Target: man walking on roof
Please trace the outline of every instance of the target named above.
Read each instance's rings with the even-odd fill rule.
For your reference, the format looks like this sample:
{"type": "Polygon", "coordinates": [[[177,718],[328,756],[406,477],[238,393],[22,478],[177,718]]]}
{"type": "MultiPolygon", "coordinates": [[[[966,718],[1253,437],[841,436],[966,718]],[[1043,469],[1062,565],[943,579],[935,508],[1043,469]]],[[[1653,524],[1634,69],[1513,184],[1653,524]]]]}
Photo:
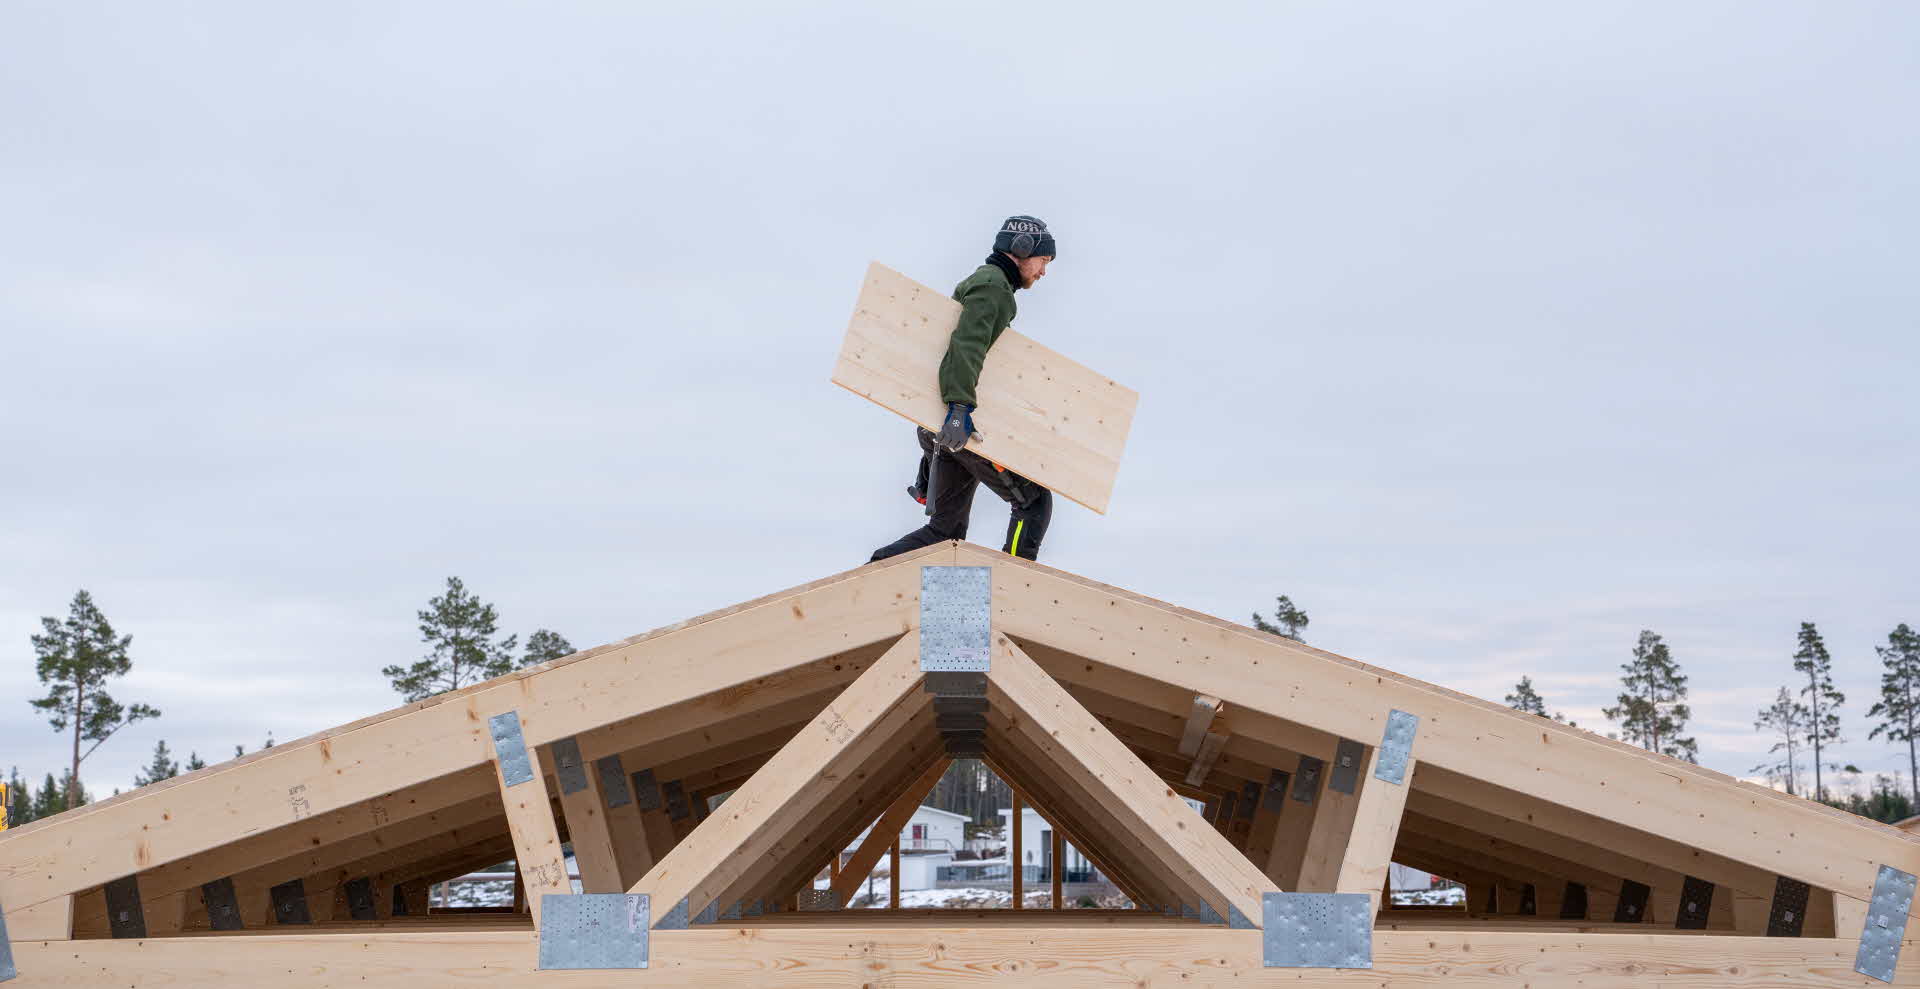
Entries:
{"type": "Polygon", "coordinates": [[[928,524],[875,551],[869,561],[877,561],[938,542],[965,538],[974,492],[982,484],[1009,504],[1011,512],[1003,552],[1035,560],[1051,516],[1052,492],[964,448],[974,433],[971,414],[977,408],[976,385],[988,351],[1016,315],[1015,291],[1035,285],[1056,255],[1056,243],[1045,223],[1030,215],[1010,216],[995,236],[993,251],[979,268],[957,286],[952,296],[963,308],[939,370],[938,383],[948,409],[939,434],[916,428],[917,440],[923,452],[916,481],[908,493],[927,507],[928,524]]]}

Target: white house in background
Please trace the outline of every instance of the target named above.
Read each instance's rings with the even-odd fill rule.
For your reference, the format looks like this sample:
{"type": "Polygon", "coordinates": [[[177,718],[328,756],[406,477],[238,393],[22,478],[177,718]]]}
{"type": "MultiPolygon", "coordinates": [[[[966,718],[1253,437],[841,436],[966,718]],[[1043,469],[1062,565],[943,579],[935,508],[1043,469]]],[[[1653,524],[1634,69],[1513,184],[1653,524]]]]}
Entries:
{"type": "MultiPolygon", "coordinates": [[[[901,852],[945,852],[950,854],[965,847],[965,826],[968,816],[921,805],[900,831],[901,852]]],[[[871,830],[870,825],[845,848],[845,853],[851,853],[863,843],[871,830]]]]}
{"type": "MultiPolygon", "coordinates": [[[[965,828],[968,816],[921,805],[900,831],[901,865],[901,890],[934,889],[939,867],[952,864],[954,853],[965,847],[965,828]]],[[[854,852],[866,839],[871,830],[870,824],[842,852],[843,860],[854,852]]],[[[883,857],[876,870],[884,868],[887,860],[883,857]]]]}
{"type": "MultiPolygon", "coordinates": [[[[1044,870],[1052,864],[1052,846],[1053,828],[1033,807],[1022,807],[1021,857],[1024,865],[1030,869],[1044,870]]],[[[1066,850],[1064,866],[1068,872],[1089,871],[1093,866],[1068,843],[1066,850]]],[[[1011,826],[1012,812],[1010,808],[1000,808],[999,813],[1004,830],[1002,835],[1010,857],[1012,856],[1013,834],[1011,826]]]]}

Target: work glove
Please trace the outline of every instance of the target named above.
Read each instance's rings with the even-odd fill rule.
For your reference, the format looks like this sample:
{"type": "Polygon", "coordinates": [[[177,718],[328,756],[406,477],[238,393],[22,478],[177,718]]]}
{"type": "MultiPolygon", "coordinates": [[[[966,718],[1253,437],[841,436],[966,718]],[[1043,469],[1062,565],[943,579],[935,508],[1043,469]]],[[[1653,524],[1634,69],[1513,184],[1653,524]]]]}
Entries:
{"type": "Polygon", "coordinates": [[[963,449],[975,432],[971,417],[974,407],[960,403],[950,403],[946,415],[936,440],[940,447],[950,452],[957,452],[963,449]]]}

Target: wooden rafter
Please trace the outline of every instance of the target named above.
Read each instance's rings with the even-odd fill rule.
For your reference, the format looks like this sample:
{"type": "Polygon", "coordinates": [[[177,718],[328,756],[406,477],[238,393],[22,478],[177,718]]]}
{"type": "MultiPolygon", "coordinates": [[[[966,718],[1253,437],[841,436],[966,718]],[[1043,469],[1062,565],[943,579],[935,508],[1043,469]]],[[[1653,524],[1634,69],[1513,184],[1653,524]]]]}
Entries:
{"type": "MultiPolygon", "coordinates": [[[[0,834],[0,860],[15,867],[0,873],[0,905],[10,912],[218,847],[238,836],[270,830],[483,764],[491,755],[486,725],[492,715],[516,709],[530,747],[618,722],[646,723],[642,716],[709,695],[738,702],[751,696],[753,685],[842,650],[898,638],[917,588],[920,564],[951,561],[952,545],[942,544],[741,605],[732,609],[467,688],[157,784],[0,834]]],[[[662,737],[683,729],[663,724],[662,737]]]]}
{"type": "MultiPolygon", "coordinates": [[[[1741,903],[1748,904],[1741,927],[1750,933],[1764,932],[1764,920],[1775,889],[1776,875],[1771,871],[1700,850],[1673,838],[1645,833],[1601,816],[1576,811],[1424,763],[1412,776],[1415,806],[1434,807],[1420,802],[1430,795],[1454,806],[1469,806],[1476,811],[1578,842],[1611,849],[1615,853],[1678,874],[1698,876],[1729,892],[1738,916],[1741,903]]],[[[1533,843],[1547,852],[1563,853],[1568,848],[1535,839],[1533,843]]]]}
{"type": "MultiPolygon", "coordinates": [[[[753,864],[717,899],[721,902],[761,899],[785,901],[830,863],[837,863],[839,855],[866,824],[885,810],[932,762],[943,756],[931,706],[923,704],[870,762],[830,783],[816,813],[799,821],[777,841],[759,863],[753,864]]],[[[846,871],[835,866],[834,876],[846,871]]]]}
{"type": "Polygon", "coordinates": [[[930,702],[919,686],[917,637],[902,639],[830,704],[714,814],[659,862],[630,892],[645,893],[662,906],[657,915],[663,917],[684,899],[695,916],[773,849],[783,833],[815,811],[830,790],[830,781],[856,771],[930,702]]]}
{"type": "MultiPolygon", "coordinates": [[[[956,562],[994,565],[995,627],[1008,634],[1150,677],[1164,670],[1167,656],[1180,656],[1180,687],[1220,698],[1237,711],[1277,708],[1301,725],[1342,737],[1370,740],[1381,738],[1389,711],[1399,708],[1422,717],[1414,751],[1420,760],[1652,833],[1682,833],[1703,850],[1865,900],[1881,863],[1920,872],[1920,840],[1891,828],[1877,827],[1837,811],[1693,766],[1295,643],[963,543],[956,562]],[[1103,616],[1098,622],[1061,622],[1061,613],[1103,616]],[[1703,819],[1742,822],[1742,827],[1697,827],[1703,819]],[[1642,800],[1621,800],[1621,792],[1641,794],[1642,800]]],[[[1237,716],[1236,734],[1259,731],[1237,716]]]]}
{"type": "Polygon", "coordinates": [[[1224,918],[1235,910],[1257,925],[1263,893],[1278,888],[1217,834],[1196,821],[1185,802],[1158,781],[1157,776],[1007,637],[995,636],[988,694],[993,706],[1014,715],[1016,727],[1055,765],[1075,774],[1077,781],[1103,793],[1110,806],[1155,853],[1158,860],[1224,918]]]}

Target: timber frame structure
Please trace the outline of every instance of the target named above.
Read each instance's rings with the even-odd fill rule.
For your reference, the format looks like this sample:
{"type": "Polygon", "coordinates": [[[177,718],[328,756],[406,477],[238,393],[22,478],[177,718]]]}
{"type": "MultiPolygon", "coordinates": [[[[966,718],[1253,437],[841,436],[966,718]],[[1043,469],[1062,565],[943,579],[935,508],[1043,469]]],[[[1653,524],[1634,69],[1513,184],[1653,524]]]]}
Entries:
{"type": "MultiPolygon", "coordinates": [[[[1316,649],[963,543],[945,543],[447,694],[0,833],[0,903],[17,985],[372,986],[427,985],[1053,985],[1846,986],[1920,983],[1920,956],[1904,938],[1920,837],[1316,649]],[[816,890],[814,877],[867,826],[892,834],[950,758],[981,757],[1130,897],[1135,910],[838,910],[840,889],[816,890]],[[515,860],[529,911],[430,910],[428,885],[507,858],[515,860]],[[1380,901],[1390,861],[1462,880],[1470,890],[1467,910],[1391,908],[1380,901]],[[586,895],[570,892],[562,841],[571,843],[586,895]],[[627,921],[593,927],[591,906],[611,903],[627,921]]],[[[866,841],[847,870],[856,884],[888,844],[866,841]]]]}

